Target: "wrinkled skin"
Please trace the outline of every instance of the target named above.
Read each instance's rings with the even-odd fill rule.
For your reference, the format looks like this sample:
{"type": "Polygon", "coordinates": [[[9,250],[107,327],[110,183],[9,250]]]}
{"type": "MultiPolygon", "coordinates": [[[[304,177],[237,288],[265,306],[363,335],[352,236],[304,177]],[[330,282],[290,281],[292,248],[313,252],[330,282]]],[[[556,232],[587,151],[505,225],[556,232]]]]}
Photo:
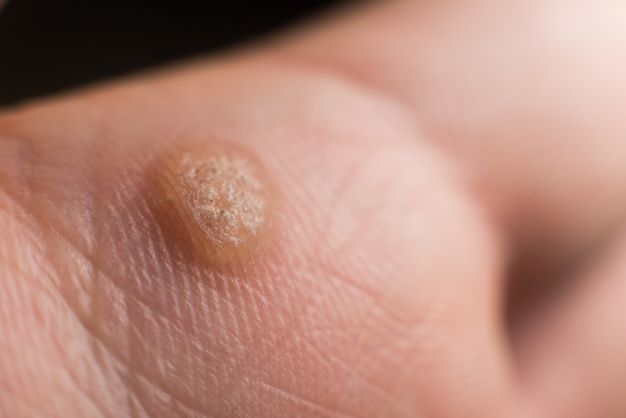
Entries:
{"type": "Polygon", "coordinates": [[[209,416],[214,417],[507,417],[620,418],[626,414],[626,329],[623,325],[626,267],[620,227],[626,204],[626,33],[626,4],[616,1],[581,0],[493,1],[403,2],[372,4],[235,54],[6,110],[0,118],[0,416],[9,417],[209,416]],[[272,252],[226,271],[190,258],[163,233],[148,202],[151,164],[165,150],[191,138],[195,141],[232,141],[263,161],[277,191],[272,252]]]}

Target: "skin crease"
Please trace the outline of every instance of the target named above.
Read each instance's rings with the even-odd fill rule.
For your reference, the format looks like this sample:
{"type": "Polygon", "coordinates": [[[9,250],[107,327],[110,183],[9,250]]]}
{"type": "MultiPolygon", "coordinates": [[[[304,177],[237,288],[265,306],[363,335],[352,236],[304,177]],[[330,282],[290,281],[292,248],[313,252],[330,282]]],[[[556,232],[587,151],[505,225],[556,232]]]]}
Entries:
{"type": "Polygon", "coordinates": [[[621,113],[626,102],[624,26],[626,7],[617,1],[534,1],[391,2],[364,6],[246,51],[4,111],[0,123],[0,417],[201,416],[220,417],[493,417],[620,418],[626,411],[623,317],[624,251],[619,225],[626,202],[625,124],[621,113]],[[186,257],[185,246],[169,237],[151,200],[154,164],[190,138],[212,147],[219,141],[258,159],[276,193],[272,242],[260,256],[229,262],[227,269],[186,257]],[[562,282],[555,272],[566,271],[568,286],[542,307],[525,304],[513,326],[505,322],[505,288],[519,270],[523,281],[562,282]]]}

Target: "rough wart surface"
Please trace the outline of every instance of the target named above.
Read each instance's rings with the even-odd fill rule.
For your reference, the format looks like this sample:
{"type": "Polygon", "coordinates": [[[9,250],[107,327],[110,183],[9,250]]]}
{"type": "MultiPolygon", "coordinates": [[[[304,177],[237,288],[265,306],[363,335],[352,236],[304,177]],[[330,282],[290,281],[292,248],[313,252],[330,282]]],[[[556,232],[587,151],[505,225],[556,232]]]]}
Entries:
{"type": "Polygon", "coordinates": [[[175,158],[168,158],[165,182],[167,203],[173,208],[185,227],[188,237],[193,241],[194,247],[199,248],[215,261],[236,258],[249,252],[267,223],[268,204],[267,191],[257,163],[244,154],[213,149],[197,151],[193,150],[175,154],[175,158]]]}
{"type": "Polygon", "coordinates": [[[242,158],[230,158],[223,155],[199,161],[186,154],[181,163],[181,172],[180,181],[185,183],[187,194],[187,198],[196,221],[204,228],[208,238],[218,245],[230,244],[236,246],[242,245],[246,235],[256,235],[264,220],[265,201],[261,194],[262,186],[248,161],[242,158]]]}

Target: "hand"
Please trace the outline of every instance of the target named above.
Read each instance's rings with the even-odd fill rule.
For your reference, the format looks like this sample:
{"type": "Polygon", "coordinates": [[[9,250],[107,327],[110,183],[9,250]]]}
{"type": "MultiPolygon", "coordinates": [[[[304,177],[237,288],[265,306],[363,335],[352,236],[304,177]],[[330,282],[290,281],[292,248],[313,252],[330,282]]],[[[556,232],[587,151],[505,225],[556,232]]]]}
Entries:
{"type": "Polygon", "coordinates": [[[251,49],[8,110],[0,119],[0,414],[7,417],[164,416],[260,417],[331,416],[404,417],[619,417],[624,415],[626,329],[623,325],[626,270],[620,225],[626,208],[625,87],[624,5],[606,0],[499,2],[378,2],[251,49]],[[222,149],[258,164],[268,225],[243,252],[236,245],[225,252],[204,231],[190,230],[195,214],[186,194],[168,194],[170,156],[188,148],[193,158],[209,158],[222,149]]]}

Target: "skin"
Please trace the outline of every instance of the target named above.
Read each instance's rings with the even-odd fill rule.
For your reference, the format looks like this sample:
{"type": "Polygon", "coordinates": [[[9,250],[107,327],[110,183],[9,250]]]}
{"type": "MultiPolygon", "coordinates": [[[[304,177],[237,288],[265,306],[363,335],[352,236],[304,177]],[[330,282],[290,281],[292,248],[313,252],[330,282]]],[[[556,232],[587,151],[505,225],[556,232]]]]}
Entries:
{"type": "Polygon", "coordinates": [[[626,208],[626,121],[622,114],[626,100],[625,4],[592,0],[478,1],[374,2],[242,51],[6,110],[0,117],[0,415],[8,417],[208,416],[213,417],[507,417],[620,418],[626,414],[626,332],[623,326],[626,267],[622,218],[626,208]],[[154,168],[175,147],[213,145],[228,144],[261,162],[271,195],[272,227],[258,239],[265,250],[217,265],[191,252],[180,239],[170,239],[154,207],[154,168]]]}

